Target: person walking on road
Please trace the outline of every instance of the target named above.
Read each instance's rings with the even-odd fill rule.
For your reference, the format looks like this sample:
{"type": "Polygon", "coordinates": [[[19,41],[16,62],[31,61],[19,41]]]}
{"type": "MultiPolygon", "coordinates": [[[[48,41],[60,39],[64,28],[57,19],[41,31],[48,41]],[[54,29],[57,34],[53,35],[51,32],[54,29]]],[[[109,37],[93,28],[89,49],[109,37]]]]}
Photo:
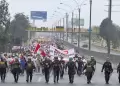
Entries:
{"type": "Polygon", "coordinates": [[[86,70],[85,73],[85,74],[87,78],[87,84],[90,84],[91,82],[92,77],[95,70],[95,67],[94,69],[93,64],[92,66],[90,61],[87,61],[87,63],[84,67],[83,71],[86,70]]]}
{"type": "Polygon", "coordinates": [[[45,74],[45,78],[47,84],[49,81],[50,72],[51,64],[50,60],[48,58],[45,58],[44,62],[43,60],[43,66],[45,74]]]}
{"type": "Polygon", "coordinates": [[[61,57],[60,64],[60,78],[62,79],[64,75],[65,65],[65,60],[64,62],[63,57],[61,57]]]}
{"type": "Polygon", "coordinates": [[[26,64],[26,73],[27,75],[26,80],[27,84],[29,81],[32,82],[33,72],[33,71],[35,68],[35,66],[31,59],[32,58],[28,58],[28,60],[26,64]],[[29,78],[30,76],[30,80],[29,78]]]}
{"type": "Polygon", "coordinates": [[[103,65],[101,72],[103,72],[104,69],[105,78],[106,84],[109,84],[110,75],[111,75],[113,71],[112,64],[109,60],[109,56],[106,61],[103,65]]]}
{"type": "Polygon", "coordinates": [[[118,76],[119,84],[120,82],[120,64],[119,62],[117,69],[118,76]]]}
{"type": "Polygon", "coordinates": [[[76,61],[78,65],[77,70],[77,74],[80,76],[81,75],[83,71],[84,63],[81,58],[80,56],[77,61],[76,61]]]}
{"type": "Polygon", "coordinates": [[[71,85],[74,81],[74,76],[76,73],[77,68],[75,62],[74,63],[73,58],[69,58],[69,61],[66,65],[66,70],[68,68],[69,81],[70,84],[71,82],[71,85]]]}
{"type": "Polygon", "coordinates": [[[54,83],[58,82],[56,83],[58,83],[59,79],[60,67],[60,60],[59,62],[58,57],[54,57],[54,61],[52,63],[53,70],[54,78],[54,83]]]}
{"type": "Polygon", "coordinates": [[[12,70],[11,68],[12,72],[12,73],[14,77],[15,83],[17,83],[19,78],[19,74],[21,73],[20,64],[18,58],[15,58],[15,60],[12,64],[11,66],[12,70]]]}
{"type": "Polygon", "coordinates": [[[96,61],[93,55],[92,57],[91,55],[91,59],[90,63],[94,68],[95,70],[96,68],[96,61]]]}
{"type": "Polygon", "coordinates": [[[1,58],[0,65],[0,70],[1,82],[5,82],[6,73],[6,69],[8,66],[7,65],[7,61],[5,59],[1,58]]]}

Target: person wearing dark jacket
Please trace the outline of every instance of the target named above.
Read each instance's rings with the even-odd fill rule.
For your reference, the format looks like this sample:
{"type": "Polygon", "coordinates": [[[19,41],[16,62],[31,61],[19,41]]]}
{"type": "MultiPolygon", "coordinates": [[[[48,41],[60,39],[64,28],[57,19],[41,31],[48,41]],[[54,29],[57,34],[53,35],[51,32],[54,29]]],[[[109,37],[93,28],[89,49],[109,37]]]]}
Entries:
{"type": "Polygon", "coordinates": [[[71,85],[74,81],[74,76],[76,73],[77,68],[75,62],[74,63],[73,58],[70,58],[68,63],[66,65],[66,70],[68,68],[69,81],[70,84],[71,82],[71,85]]]}
{"type": "Polygon", "coordinates": [[[90,84],[91,82],[92,77],[95,70],[93,64],[92,66],[89,60],[86,65],[84,67],[83,71],[86,70],[85,73],[85,74],[87,78],[87,83],[90,84]]]}
{"type": "Polygon", "coordinates": [[[65,65],[65,60],[64,62],[63,57],[61,57],[60,64],[60,78],[62,79],[64,75],[65,65]]]}
{"type": "Polygon", "coordinates": [[[60,70],[60,60],[59,62],[58,57],[54,57],[54,61],[52,63],[53,72],[54,76],[54,83],[56,83],[56,80],[58,84],[60,70]]]}
{"type": "Polygon", "coordinates": [[[81,75],[83,71],[84,63],[81,58],[80,56],[77,61],[76,61],[78,65],[77,72],[78,75],[80,76],[81,75]]]}
{"type": "Polygon", "coordinates": [[[32,81],[33,73],[33,69],[35,69],[35,65],[34,64],[31,60],[31,58],[28,58],[28,60],[26,64],[26,73],[27,75],[26,80],[27,84],[30,80],[30,82],[32,81]],[[30,76],[30,79],[29,78],[30,76]]]}
{"type": "Polygon", "coordinates": [[[5,82],[6,73],[6,69],[8,66],[7,65],[7,61],[6,63],[5,59],[1,58],[0,65],[0,70],[1,82],[5,82]]]}
{"type": "Polygon", "coordinates": [[[112,64],[109,60],[109,59],[108,57],[105,63],[104,63],[101,71],[102,73],[104,69],[105,78],[106,84],[110,84],[109,83],[110,76],[113,71],[112,64]]]}
{"type": "Polygon", "coordinates": [[[120,83],[120,62],[118,66],[117,65],[117,70],[119,83],[120,83]]]}
{"type": "Polygon", "coordinates": [[[43,60],[43,65],[45,76],[46,83],[50,82],[49,81],[49,76],[50,72],[51,64],[50,60],[47,58],[45,58],[44,62],[43,60]]]}
{"type": "Polygon", "coordinates": [[[18,58],[15,58],[15,60],[11,65],[12,71],[14,78],[14,79],[17,84],[19,77],[20,72],[21,74],[20,64],[18,58]]]}

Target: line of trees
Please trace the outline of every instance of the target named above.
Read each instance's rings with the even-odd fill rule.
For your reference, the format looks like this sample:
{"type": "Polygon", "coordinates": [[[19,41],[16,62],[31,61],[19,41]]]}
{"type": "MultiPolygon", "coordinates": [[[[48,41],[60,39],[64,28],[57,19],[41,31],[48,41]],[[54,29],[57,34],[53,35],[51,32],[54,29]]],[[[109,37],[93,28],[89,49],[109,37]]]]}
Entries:
{"type": "Polygon", "coordinates": [[[9,45],[9,49],[10,48],[14,45],[21,45],[22,41],[25,41],[23,42],[27,41],[28,38],[27,33],[25,29],[29,27],[30,27],[30,25],[28,17],[22,13],[19,13],[15,14],[14,18],[12,21],[10,15],[8,8],[9,4],[5,1],[7,0],[1,0],[0,3],[0,52],[5,52],[9,45]]]}

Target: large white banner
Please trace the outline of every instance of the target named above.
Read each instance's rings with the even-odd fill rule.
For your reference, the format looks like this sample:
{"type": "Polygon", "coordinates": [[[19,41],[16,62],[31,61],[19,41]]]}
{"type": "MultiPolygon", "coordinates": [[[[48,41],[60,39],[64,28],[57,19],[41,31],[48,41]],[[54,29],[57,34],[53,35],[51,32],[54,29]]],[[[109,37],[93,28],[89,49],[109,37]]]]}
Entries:
{"type": "Polygon", "coordinates": [[[57,47],[51,46],[50,47],[50,55],[53,56],[58,55],[59,54],[63,56],[63,55],[69,57],[74,57],[75,56],[75,52],[74,48],[72,49],[66,50],[62,50],[55,48],[57,47]]]}

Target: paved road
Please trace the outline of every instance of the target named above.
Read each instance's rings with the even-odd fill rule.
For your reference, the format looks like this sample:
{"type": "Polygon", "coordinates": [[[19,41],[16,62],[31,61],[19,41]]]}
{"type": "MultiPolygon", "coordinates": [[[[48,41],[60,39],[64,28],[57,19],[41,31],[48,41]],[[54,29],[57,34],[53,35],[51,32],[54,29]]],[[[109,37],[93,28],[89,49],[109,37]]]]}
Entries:
{"type": "MultiPolygon", "coordinates": [[[[60,80],[59,83],[60,84],[54,84],[53,81],[53,75],[51,74],[50,80],[49,84],[46,84],[44,78],[44,76],[42,75],[34,75],[33,78],[33,82],[31,83],[26,83],[26,76],[20,76],[19,82],[17,84],[12,81],[14,81],[13,78],[12,74],[8,73],[10,74],[7,74],[6,83],[1,83],[0,85],[3,86],[9,86],[7,85],[12,86],[49,86],[47,85],[52,86],[57,86],[55,85],[60,86],[108,86],[108,85],[105,84],[104,77],[104,73],[102,73],[100,72],[102,67],[102,65],[98,64],[97,63],[97,68],[92,80],[92,84],[88,85],[86,82],[86,77],[84,75],[80,77],[76,75],[75,76],[75,80],[74,84],[69,84],[68,77],[67,73],[65,73],[64,79],[60,80]]],[[[109,86],[115,86],[119,86],[117,78],[117,74],[115,70],[112,75],[110,80],[110,84],[109,86]]]]}
{"type": "MultiPolygon", "coordinates": [[[[96,45],[91,45],[91,50],[94,51],[98,52],[107,53],[107,49],[100,47],[94,46],[96,45]]],[[[118,55],[120,55],[120,52],[115,51],[111,50],[111,54],[118,55]]],[[[80,43],[81,49],[82,47],[82,45],[86,43],[87,44],[88,44],[88,40],[85,40],[81,42],[80,43]]],[[[71,39],[69,38],[68,37],[68,42],[71,43],[71,39]]],[[[88,48],[83,48],[86,49],[88,50],[88,48]]],[[[77,46],[79,45],[74,45],[77,46]]],[[[76,41],[77,41],[77,40],[76,39],[76,41]]]]}

